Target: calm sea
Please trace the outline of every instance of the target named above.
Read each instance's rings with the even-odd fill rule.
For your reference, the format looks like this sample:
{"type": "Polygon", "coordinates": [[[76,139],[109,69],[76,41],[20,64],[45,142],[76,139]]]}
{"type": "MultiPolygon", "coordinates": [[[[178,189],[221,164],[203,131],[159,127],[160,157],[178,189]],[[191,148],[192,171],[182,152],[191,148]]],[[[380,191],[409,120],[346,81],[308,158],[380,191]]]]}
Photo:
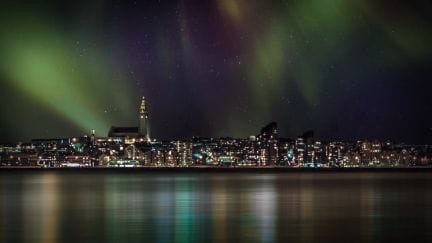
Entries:
{"type": "Polygon", "coordinates": [[[242,173],[112,173],[35,171],[22,173],[14,172],[0,172],[0,242],[42,242],[46,243],[63,242],[271,242],[380,242],[405,241],[432,242],[432,173],[337,173],[268,173],[264,174],[242,173]]]}

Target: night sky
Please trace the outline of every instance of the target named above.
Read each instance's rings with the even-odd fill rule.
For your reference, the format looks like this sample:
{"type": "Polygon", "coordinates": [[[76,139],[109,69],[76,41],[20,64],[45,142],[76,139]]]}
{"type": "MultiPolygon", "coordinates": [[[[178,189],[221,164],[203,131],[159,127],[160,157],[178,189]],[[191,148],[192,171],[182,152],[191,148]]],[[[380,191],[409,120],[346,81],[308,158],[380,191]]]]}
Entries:
{"type": "Polygon", "coordinates": [[[221,136],[244,137],[257,133],[262,126],[271,121],[278,122],[281,137],[294,137],[312,128],[316,136],[324,140],[333,139],[388,139],[410,143],[432,143],[432,3],[427,1],[327,0],[266,1],[262,0],[163,1],[8,1],[2,0],[0,4],[0,141],[24,141],[34,138],[80,136],[95,128],[97,135],[106,136],[110,125],[135,126],[138,122],[137,114],[140,96],[144,95],[149,103],[151,131],[152,137],[160,139],[173,138],[221,136]]]}

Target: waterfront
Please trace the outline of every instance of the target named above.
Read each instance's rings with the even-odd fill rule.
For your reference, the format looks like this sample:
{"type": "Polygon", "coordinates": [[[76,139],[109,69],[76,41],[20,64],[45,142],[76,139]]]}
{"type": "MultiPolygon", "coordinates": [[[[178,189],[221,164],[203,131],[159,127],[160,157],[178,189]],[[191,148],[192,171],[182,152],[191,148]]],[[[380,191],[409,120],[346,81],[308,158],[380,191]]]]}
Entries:
{"type": "Polygon", "coordinates": [[[430,241],[432,237],[429,226],[432,222],[432,178],[430,173],[391,172],[379,173],[370,172],[252,173],[130,173],[79,171],[17,171],[0,172],[0,242],[221,242],[282,242],[374,242],[410,240],[430,241]]]}

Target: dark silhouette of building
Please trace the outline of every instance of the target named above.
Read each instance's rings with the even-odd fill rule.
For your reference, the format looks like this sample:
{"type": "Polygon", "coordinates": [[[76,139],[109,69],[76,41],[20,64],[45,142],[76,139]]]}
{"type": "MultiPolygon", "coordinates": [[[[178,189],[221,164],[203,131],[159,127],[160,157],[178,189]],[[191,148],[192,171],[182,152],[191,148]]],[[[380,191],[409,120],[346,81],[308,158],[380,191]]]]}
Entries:
{"type": "Polygon", "coordinates": [[[261,133],[257,137],[256,142],[258,150],[258,159],[259,165],[275,165],[278,159],[278,139],[277,122],[271,122],[261,129],[261,133]]]}
{"type": "Polygon", "coordinates": [[[135,127],[122,127],[112,126],[109,131],[108,136],[109,137],[120,137],[122,138],[127,137],[138,138],[142,138],[148,141],[150,140],[150,131],[148,117],[149,113],[148,112],[147,106],[145,101],[145,97],[142,97],[141,102],[139,108],[139,126],[135,127]]]}

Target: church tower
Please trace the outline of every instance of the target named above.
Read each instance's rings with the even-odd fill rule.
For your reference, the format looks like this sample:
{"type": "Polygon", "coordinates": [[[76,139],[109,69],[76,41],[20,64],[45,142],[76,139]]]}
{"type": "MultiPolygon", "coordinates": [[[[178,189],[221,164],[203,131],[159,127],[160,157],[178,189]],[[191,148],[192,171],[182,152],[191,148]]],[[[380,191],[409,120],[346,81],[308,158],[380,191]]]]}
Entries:
{"type": "Polygon", "coordinates": [[[150,130],[148,118],[148,110],[147,106],[144,95],[141,100],[140,106],[139,109],[139,136],[145,138],[148,142],[150,139],[150,130]]]}

